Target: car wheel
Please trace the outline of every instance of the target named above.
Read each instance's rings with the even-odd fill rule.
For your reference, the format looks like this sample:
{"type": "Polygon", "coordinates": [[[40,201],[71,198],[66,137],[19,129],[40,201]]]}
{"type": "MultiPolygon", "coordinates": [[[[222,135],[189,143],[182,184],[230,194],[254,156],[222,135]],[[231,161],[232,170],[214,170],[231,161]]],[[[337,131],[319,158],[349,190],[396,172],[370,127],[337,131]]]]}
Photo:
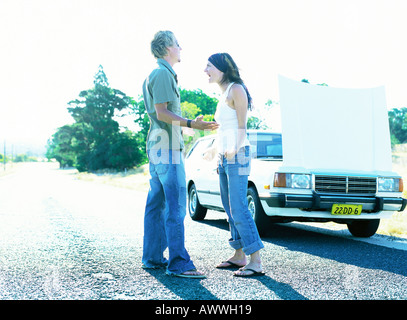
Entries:
{"type": "Polygon", "coordinates": [[[376,232],[378,228],[380,223],[380,219],[374,219],[370,220],[356,220],[352,222],[347,224],[348,229],[354,237],[369,237],[373,236],[376,232]]]}
{"type": "Polygon", "coordinates": [[[203,220],[205,217],[207,212],[207,208],[203,207],[199,202],[198,196],[197,195],[196,188],[194,184],[192,184],[188,191],[188,209],[190,217],[194,220],[203,220]]]}
{"type": "Polygon", "coordinates": [[[252,187],[249,187],[247,192],[248,208],[256,224],[258,231],[261,237],[262,236],[266,234],[266,233],[269,229],[270,221],[271,219],[265,213],[262,206],[258,195],[256,190],[254,186],[250,186],[252,187]]]}

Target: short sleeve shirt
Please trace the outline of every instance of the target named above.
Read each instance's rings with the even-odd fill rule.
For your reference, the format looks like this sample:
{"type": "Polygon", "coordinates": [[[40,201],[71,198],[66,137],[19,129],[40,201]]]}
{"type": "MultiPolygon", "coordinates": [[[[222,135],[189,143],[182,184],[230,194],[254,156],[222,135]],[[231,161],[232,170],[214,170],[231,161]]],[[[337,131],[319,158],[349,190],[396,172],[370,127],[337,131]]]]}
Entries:
{"type": "Polygon", "coordinates": [[[143,87],[143,94],[145,106],[150,120],[150,127],[147,139],[147,150],[156,149],[165,149],[182,150],[184,147],[181,128],[179,125],[172,125],[162,121],[158,120],[155,108],[155,104],[163,103],[167,103],[167,109],[177,115],[181,117],[180,93],[177,84],[177,78],[176,74],[168,62],[163,59],[157,59],[158,68],[154,69],[144,82],[143,87]]]}

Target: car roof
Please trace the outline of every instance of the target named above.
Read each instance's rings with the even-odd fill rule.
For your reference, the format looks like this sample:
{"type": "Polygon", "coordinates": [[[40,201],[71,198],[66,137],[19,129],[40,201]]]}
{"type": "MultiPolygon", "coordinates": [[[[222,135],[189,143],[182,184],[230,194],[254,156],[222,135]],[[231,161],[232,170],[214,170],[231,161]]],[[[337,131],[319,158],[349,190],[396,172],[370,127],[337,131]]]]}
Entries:
{"type": "Polygon", "coordinates": [[[249,129],[246,131],[250,134],[256,133],[259,134],[259,133],[262,134],[281,134],[281,132],[277,132],[268,130],[259,130],[253,129],[249,129]]]}
{"type": "MultiPolygon", "coordinates": [[[[268,130],[264,130],[248,129],[247,132],[249,134],[277,134],[281,135],[281,132],[276,132],[268,130]]],[[[202,141],[204,140],[213,138],[217,136],[217,134],[216,133],[212,133],[208,135],[207,135],[196,140],[198,143],[198,141],[202,141]]]]}

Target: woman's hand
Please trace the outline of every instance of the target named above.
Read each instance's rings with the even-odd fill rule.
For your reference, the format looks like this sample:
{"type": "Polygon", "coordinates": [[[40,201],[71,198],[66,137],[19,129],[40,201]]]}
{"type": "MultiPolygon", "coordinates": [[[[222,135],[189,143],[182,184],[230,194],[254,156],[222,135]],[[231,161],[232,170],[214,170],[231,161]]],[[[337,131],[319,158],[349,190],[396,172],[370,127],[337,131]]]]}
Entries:
{"type": "Polygon", "coordinates": [[[202,154],[203,159],[208,161],[212,161],[214,158],[216,154],[216,147],[212,146],[205,150],[202,154]]]}
{"type": "Polygon", "coordinates": [[[237,150],[236,149],[233,149],[226,151],[224,154],[227,159],[228,160],[232,160],[235,156],[237,154],[237,150]]]}

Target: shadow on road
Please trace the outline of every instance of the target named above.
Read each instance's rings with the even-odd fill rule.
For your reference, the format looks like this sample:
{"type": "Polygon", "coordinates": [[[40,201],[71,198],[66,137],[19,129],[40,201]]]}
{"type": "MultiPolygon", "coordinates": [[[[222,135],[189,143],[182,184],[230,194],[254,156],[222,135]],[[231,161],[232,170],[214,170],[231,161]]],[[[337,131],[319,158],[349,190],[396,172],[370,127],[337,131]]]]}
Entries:
{"type": "MultiPolygon", "coordinates": [[[[179,297],[184,300],[221,300],[204,287],[199,279],[185,279],[166,275],[164,270],[145,269],[145,271],[154,277],[168,289],[179,297]]],[[[260,283],[276,294],[280,299],[287,300],[308,300],[308,299],[293,289],[290,285],[277,281],[266,275],[255,279],[260,283]]]]}
{"type": "Polygon", "coordinates": [[[227,219],[218,219],[214,220],[210,219],[205,220],[196,221],[194,222],[201,223],[207,225],[225,230],[229,230],[229,225],[227,219]]]}
{"type": "Polygon", "coordinates": [[[285,300],[309,300],[309,299],[305,297],[295,290],[288,284],[281,282],[279,282],[266,275],[265,276],[257,277],[256,280],[266,287],[271,291],[275,293],[280,299],[285,300]]]}
{"type": "MultiPolygon", "coordinates": [[[[295,290],[289,285],[285,283],[276,281],[272,278],[266,274],[265,276],[257,277],[251,279],[254,279],[274,293],[281,299],[286,300],[309,300],[295,290]]],[[[229,225],[226,219],[206,219],[208,220],[197,221],[197,222],[224,230],[229,230],[229,225]]],[[[268,239],[265,240],[268,241],[268,239]]]]}
{"type": "Polygon", "coordinates": [[[149,273],[172,292],[184,300],[219,300],[219,298],[214,295],[201,284],[202,279],[186,279],[173,276],[169,276],[166,274],[164,269],[145,269],[145,271],[149,273]]]}
{"type": "Polygon", "coordinates": [[[283,246],[292,251],[299,251],[316,256],[327,259],[364,268],[381,270],[407,276],[407,269],[404,262],[407,261],[407,251],[390,248],[369,243],[362,242],[338,236],[323,234],[315,231],[305,230],[290,227],[289,225],[272,225],[269,234],[261,240],[271,243],[283,246]]]}
{"type": "MultiPolygon", "coordinates": [[[[261,241],[284,247],[291,251],[298,251],[331,260],[364,268],[381,270],[407,276],[407,269],[404,262],[407,261],[407,251],[390,248],[378,245],[354,240],[333,235],[329,235],[316,231],[307,230],[291,227],[290,224],[270,224],[270,230],[261,241]]],[[[228,224],[226,219],[221,220],[205,220],[199,222],[207,225],[223,229],[228,231],[228,224]]]]}

